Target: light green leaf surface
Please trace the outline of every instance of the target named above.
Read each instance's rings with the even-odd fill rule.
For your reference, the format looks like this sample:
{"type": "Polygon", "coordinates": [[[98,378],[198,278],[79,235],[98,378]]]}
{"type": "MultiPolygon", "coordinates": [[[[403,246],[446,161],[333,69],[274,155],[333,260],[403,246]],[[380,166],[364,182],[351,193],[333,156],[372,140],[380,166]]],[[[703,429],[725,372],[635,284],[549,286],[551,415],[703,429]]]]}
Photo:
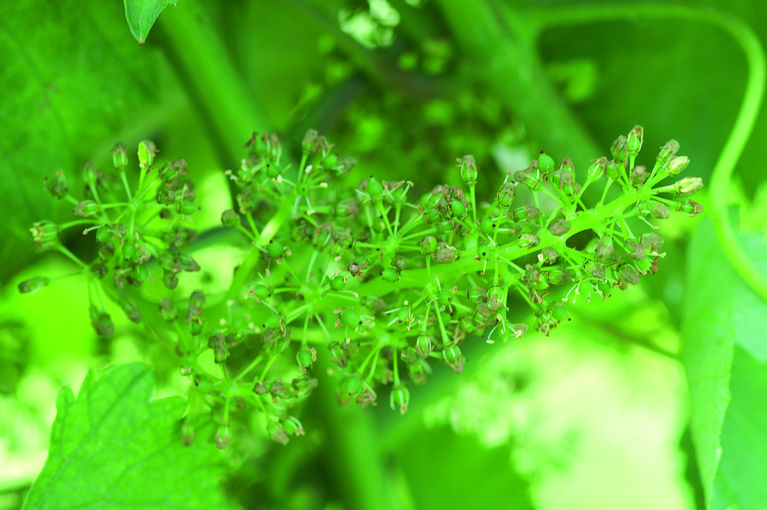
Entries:
{"type": "Polygon", "coordinates": [[[192,446],[182,446],[177,424],[184,408],[183,400],[175,397],[149,402],[155,388],[151,368],[138,362],[113,367],[98,378],[90,371],[76,400],[70,387],[66,387],[60,392],[57,402],[58,413],[52,428],[50,450],[45,466],[32,487],[25,502],[24,509],[70,509],[74,508],[125,509],[131,508],[154,509],[207,509],[228,507],[217,485],[221,472],[219,455],[205,437],[199,437],[192,446]]]}
{"type": "MultiPolygon", "coordinates": [[[[682,328],[684,341],[682,356],[690,388],[692,412],[692,430],[708,507],[715,509],[738,508],[744,510],[763,508],[767,497],[767,486],[763,483],[767,476],[767,409],[764,405],[764,396],[767,391],[767,304],[754,295],[732,269],[718,245],[712,227],[705,222],[696,234],[691,244],[688,288],[682,328]]],[[[767,246],[760,236],[742,237],[747,251],[760,269],[767,273],[767,246]]]]}
{"type": "Polygon", "coordinates": [[[140,44],[144,43],[151,29],[160,13],[169,5],[176,6],[177,0],[124,0],[125,12],[127,22],[133,36],[140,44]]]}

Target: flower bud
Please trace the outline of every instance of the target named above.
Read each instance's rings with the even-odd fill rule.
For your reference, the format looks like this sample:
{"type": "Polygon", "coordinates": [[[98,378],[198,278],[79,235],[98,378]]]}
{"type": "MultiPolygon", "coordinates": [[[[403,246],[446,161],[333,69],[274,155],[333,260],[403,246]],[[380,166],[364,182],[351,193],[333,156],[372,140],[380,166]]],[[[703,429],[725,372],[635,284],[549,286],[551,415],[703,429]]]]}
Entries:
{"type": "Polygon", "coordinates": [[[393,388],[390,394],[390,406],[392,410],[399,410],[400,414],[405,414],[409,405],[410,395],[409,390],[403,385],[398,385],[393,388]]]}
{"type": "Polygon", "coordinates": [[[195,432],[193,424],[188,420],[185,419],[182,423],[180,432],[182,444],[185,446],[189,446],[193,444],[195,437],[195,432]]]}
{"type": "Polygon", "coordinates": [[[669,163],[667,169],[670,175],[677,175],[681,173],[686,169],[690,162],[689,158],[686,156],[677,156],[672,159],[669,163]]]}
{"type": "Polygon", "coordinates": [[[105,312],[101,312],[94,306],[90,307],[91,324],[98,336],[107,339],[111,339],[114,333],[114,324],[109,314],[105,312]]]}
{"type": "Polygon", "coordinates": [[[54,197],[60,199],[67,195],[68,191],[69,191],[66,177],[63,170],[58,170],[51,179],[45,177],[44,183],[49,193],[54,197]]]}
{"type": "Polygon", "coordinates": [[[472,155],[466,155],[462,158],[458,158],[457,161],[459,163],[461,179],[467,184],[472,184],[476,183],[478,177],[478,173],[475,160],[472,155]]]}
{"type": "Polygon", "coordinates": [[[95,186],[98,178],[97,172],[95,168],[91,162],[86,162],[83,167],[82,172],[82,177],[85,184],[91,186],[95,186]]]}
{"type": "Polygon", "coordinates": [[[131,321],[135,323],[141,322],[142,315],[140,310],[138,306],[130,299],[125,298],[120,300],[119,304],[124,312],[127,318],[131,321]]]}
{"type": "Polygon", "coordinates": [[[636,124],[631,130],[628,135],[626,139],[626,143],[627,149],[629,153],[635,155],[640,152],[643,142],[643,127],[636,124]]]}
{"type": "Polygon", "coordinates": [[[644,250],[649,253],[658,253],[662,248],[664,244],[664,240],[661,236],[653,232],[642,234],[640,241],[642,245],[644,250]]]}
{"type": "Polygon", "coordinates": [[[33,294],[45,287],[49,284],[49,278],[42,276],[36,276],[19,283],[18,288],[21,293],[26,293],[33,294]]]}
{"type": "Polygon", "coordinates": [[[512,182],[506,182],[500,189],[497,194],[496,201],[499,206],[505,208],[509,207],[512,203],[515,197],[516,191],[516,185],[512,182]]]}
{"type": "Polygon", "coordinates": [[[315,378],[312,378],[305,374],[302,374],[292,380],[291,386],[296,395],[301,396],[308,395],[313,389],[317,387],[319,381],[315,378]]]}
{"type": "Polygon", "coordinates": [[[493,286],[488,290],[487,295],[487,307],[492,311],[496,311],[503,307],[506,293],[502,287],[498,286],[493,286]]]}
{"type": "Polygon", "coordinates": [[[73,215],[80,217],[90,217],[96,215],[100,209],[99,204],[91,200],[85,200],[78,203],[73,209],[73,215]]]}
{"type": "Polygon", "coordinates": [[[431,336],[426,334],[422,334],[417,337],[416,344],[416,354],[421,358],[427,358],[433,349],[433,345],[431,336]]]}
{"type": "Polygon", "coordinates": [[[525,248],[531,248],[540,245],[540,238],[535,234],[521,234],[518,243],[520,247],[525,248]]]}
{"type": "MultiPolygon", "coordinates": [[[[123,169],[128,166],[128,161],[126,149],[122,143],[117,143],[112,149],[112,157],[113,165],[117,170],[123,169]]],[[[139,146],[139,153],[141,150],[141,143],[139,146]]]]}
{"type": "Polygon", "coordinates": [[[175,187],[175,183],[173,181],[187,175],[187,161],[181,157],[176,160],[168,163],[160,170],[160,178],[166,183],[175,187]]]}
{"type": "Polygon", "coordinates": [[[592,161],[587,171],[587,175],[590,180],[595,181],[600,179],[604,173],[607,164],[607,160],[605,157],[601,157],[592,161]]]}
{"type": "Polygon", "coordinates": [[[463,357],[460,348],[456,344],[452,344],[443,348],[443,360],[453,371],[457,373],[461,373],[463,369],[463,357]]]}
{"type": "Polygon", "coordinates": [[[304,152],[308,154],[314,152],[315,148],[316,148],[319,136],[318,132],[314,129],[308,129],[305,134],[302,140],[301,145],[304,152]]]}
{"type": "Polygon", "coordinates": [[[614,240],[610,237],[605,237],[601,238],[597,244],[596,251],[595,253],[597,260],[604,261],[609,260],[612,256],[614,252],[614,240]]]}
{"type": "Polygon", "coordinates": [[[540,216],[540,210],[532,206],[526,205],[518,207],[514,210],[513,215],[514,219],[518,221],[533,221],[540,216]]]}
{"type": "Polygon", "coordinates": [[[697,177],[685,177],[673,185],[674,192],[681,196],[687,196],[691,195],[703,188],[703,182],[701,178],[697,177]]]}
{"type": "Polygon", "coordinates": [[[632,285],[638,284],[639,276],[636,270],[631,264],[625,264],[620,268],[619,273],[622,279],[626,282],[632,285]]]}
{"type": "Polygon", "coordinates": [[[328,348],[330,352],[331,359],[335,364],[341,368],[343,368],[347,365],[348,361],[346,357],[346,351],[343,346],[343,345],[337,342],[329,344],[328,348]]]}
{"type": "Polygon", "coordinates": [[[681,203],[678,209],[685,214],[691,216],[696,216],[703,212],[703,208],[701,204],[698,203],[691,200],[688,200],[681,203]]]}
{"type": "Polygon", "coordinates": [[[553,235],[557,236],[561,236],[570,231],[570,224],[563,218],[562,218],[554,222],[549,226],[549,230],[553,235]]]}
{"type": "Polygon", "coordinates": [[[231,432],[230,428],[228,424],[221,424],[217,429],[215,436],[215,444],[218,449],[226,449],[231,441],[231,432]]]}
{"type": "Polygon", "coordinates": [[[152,141],[144,140],[139,142],[138,149],[138,157],[141,168],[148,169],[154,163],[157,150],[155,145],[152,141]]]}
{"type": "Polygon", "coordinates": [[[655,218],[660,219],[665,219],[669,218],[670,214],[668,207],[664,204],[656,201],[648,200],[637,202],[637,207],[642,215],[650,215],[655,218]]]}
{"type": "Polygon", "coordinates": [[[616,180],[620,178],[621,172],[621,167],[613,161],[609,161],[605,168],[605,174],[611,179],[616,180]]]}
{"type": "Polygon", "coordinates": [[[59,245],[58,232],[58,225],[48,220],[43,220],[34,223],[30,229],[35,245],[40,248],[45,249],[52,249],[59,245]]]}
{"type": "Polygon", "coordinates": [[[631,183],[637,188],[643,185],[647,179],[649,175],[647,171],[645,166],[641,165],[636,165],[631,173],[631,183]]]}
{"type": "Polygon", "coordinates": [[[285,429],[279,422],[274,421],[267,424],[267,430],[275,442],[285,445],[289,442],[289,438],[285,429]]]}
{"type": "Polygon", "coordinates": [[[679,142],[673,139],[668,141],[665,145],[661,147],[660,151],[657,158],[662,164],[666,164],[675,156],[678,151],[680,147],[679,142]]]}
{"type": "Polygon", "coordinates": [[[297,418],[292,416],[288,416],[282,420],[282,425],[284,429],[287,434],[297,436],[301,436],[305,434],[305,432],[301,423],[297,418]]]}

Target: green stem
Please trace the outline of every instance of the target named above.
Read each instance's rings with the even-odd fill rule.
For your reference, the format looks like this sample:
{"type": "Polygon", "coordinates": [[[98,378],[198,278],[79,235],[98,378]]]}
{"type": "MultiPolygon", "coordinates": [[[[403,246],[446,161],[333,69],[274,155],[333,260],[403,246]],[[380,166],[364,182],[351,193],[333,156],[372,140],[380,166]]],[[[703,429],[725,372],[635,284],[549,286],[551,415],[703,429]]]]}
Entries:
{"type": "Polygon", "coordinates": [[[319,352],[315,371],[320,380],[313,403],[320,406],[316,414],[322,418],[327,439],[325,445],[329,454],[323,457],[330,463],[330,469],[336,474],[331,479],[337,482],[336,488],[343,498],[345,503],[344,507],[357,510],[393,510],[397,508],[392,492],[389,488],[390,482],[384,470],[384,462],[380,455],[377,438],[379,434],[371,412],[362,412],[357,408],[340,407],[333,391],[335,385],[328,375],[331,367],[327,354],[324,349],[319,352]]]}
{"type": "Polygon", "coordinates": [[[292,208],[292,201],[291,197],[286,197],[281,201],[281,206],[269,222],[265,225],[258,238],[235,273],[227,295],[227,299],[235,299],[239,294],[246,282],[248,278],[260,259],[261,252],[264,248],[275,236],[284,222],[289,218],[292,208]]]}
{"type": "Polygon", "coordinates": [[[525,12],[537,33],[545,28],[606,20],[648,18],[679,18],[713,25],[727,33],[743,51],[747,64],[747,78],[741,105],[729,136],[714,167],[711,180],[711,192],[712,214],[716,232],[721,246],[731,264],[745,282],[763,299],[767,301],[767,276],[762,274],[745,252],[727,217],[727,193],[736,165],[753,130],[763,101],[766,75],[765,54],[757,34],[742,20],[717,11],[670,5],[631,5],[598,6],[533,10],[525,12]]]}
{"type": "Polygon", "coordinates": [[[213,23],[199,0],[185,0],[176,7],[165,11],[159,20],[158,26],[163,36],[166,53],[176,69],[182,82],[188,87],[191,97],[201,108],[203,114],[210,122],[213,137],[224,150],[227,160],[233,163],[241,159],[242,145],[254,129],[265,131],[269,128],[269,124],[260,105],[255,102],[237,71],[213,23]]]}
{"type": "Polygon", "coordinates": [[[547,152],[555,154],[569,154],[576,164],[576,168],[585,168],[588,161],[600,155],[600,150],[590,137],[549,80],[537,51],[537,40],[539,33],[529,27],[524,12],[519,12],[511,6],[487,0],[466,1],[462,0],[436,0],[465,57],[464,69],[471,79],[482,80],[527,128],[532,138],[540,142],[547,152]]]}

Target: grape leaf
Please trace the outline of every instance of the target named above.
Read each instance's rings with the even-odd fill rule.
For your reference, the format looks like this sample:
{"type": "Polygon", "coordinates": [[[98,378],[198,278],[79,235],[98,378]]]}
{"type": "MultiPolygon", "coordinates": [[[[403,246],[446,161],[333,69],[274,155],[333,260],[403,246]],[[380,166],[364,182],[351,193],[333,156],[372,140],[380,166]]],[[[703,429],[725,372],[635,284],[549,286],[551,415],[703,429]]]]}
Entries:
{"type": "Polygon", "coordinates": [[[147,509],[196,508],[229,508],[216,483],[222,472],[220,456],[212,445],[201,437],[191,446],[182,445],[178,429],[178,421],[184,409],[184,401],[176,397],[151,401],[154,383],[150,367],[139,362],[115,366],[97,378],[92,371],[88,374],[76,400],[70,387],[63,388],[57,400],[58,413],[52,427],[49,454],[45,465],[29,492],[23,508],[54,508],[59,509],[82,508],[143,508],[147,509]]]}
{"type": "MultiPolygon", "coordinates": [[[[767,304],[753,294],[732,268],[719,247],[713,229],[709,223],[701,225],[690,246],[688,285],[682,326],[683,340],[682,359],[688,376],[691,398],[691,425],[708,507],[713,509],[736,508],[743,510],[763,508],[763,502],[767,500],[767,488],[762,481],[767,478],[767,437],[763,432],[767,427],[767,411],[763,404],[763,396],[767,389],[767,304]]],[[[767,246],[760,236],[743,236],[742,241],[749,254],[763,272],[767,272],[767,246]]]]}
{"type": "Polygon", "coordinates": [[[143,44],[157,18],[164,9],[169,5],[176,6],[177,0],[124,0],[125,13],[127,22],[132,34],[139,44],[143,44]]]}

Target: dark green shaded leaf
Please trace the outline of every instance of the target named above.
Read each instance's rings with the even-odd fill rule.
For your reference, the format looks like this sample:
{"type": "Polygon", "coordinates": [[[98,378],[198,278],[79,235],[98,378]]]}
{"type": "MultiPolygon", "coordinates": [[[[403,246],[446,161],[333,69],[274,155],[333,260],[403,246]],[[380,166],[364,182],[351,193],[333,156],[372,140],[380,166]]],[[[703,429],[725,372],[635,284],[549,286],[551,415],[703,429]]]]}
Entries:
{"type": "Polygon", "coordinates": [[[128,126],[134,127],[154,101],[161,82],[155,71],[155,60],[118,31],[109,29],[108,20],[120,19],[121,7],[108,2],[66,0],[45,3],[33,0],[23,0],[16,2],[0,2],[0,89],[2,96],[0,103],[0,190],[3,198],[0,202],[0,239],[0,281],[28,262],[33,249],[28,229],[33,221],[46,218],[55,220],[61,211],[71,209],[71,205],[51,198],[43,187],[43,178],[63,168],[73,190],[79,190],[80,169],[85,161],[95,156],[108,156],[109,149],[128,126]]]}
{"type": "Polygon", "coordinates": [[[527,483],[512,467],[510,447],[485,448],[473,437],[456,435],[446,427],[432,430],[422,429],[398,450],[398,464],[402,470],[401,486],[396,491],[411,502],[412,507],[420,510],[458,508],[502,508],[510,510],[532,509],[527,483]]]}
{"type": "Polygon", "coordinates": [[[226,502],[216,484],[222,471],[220,457],[209,441],[201,437],[191,446],[182,445],[177,424],[185,405],[184,400],[174,397],[149,402],[155,386],[150,366],[133,363],[113,367],[98,378],[90,371],[76,400],[71,389],[66,387],[60,392],[57,402],[58,413],[52,428],[49,455],[44,467],[28,494],[24,508],[154,508],[159,509],[182,508],[227,508],[226,502]]]}
{"type": "MultiPolygon", "coordinates": [[[[761,508],[760,502],[767,500],[767,489],[762,482],[767,477],[767,453],[767,437],[763,433],[767,419],[767,411],[763,405],[763,397],[767,388],[767,346],[764,341],[767,336],[767,305],[752,293],[732,268],[719,247],[712,226],[707,223],[702,225],[691,243],[688,287],[683,324],[684,347],[682,355],[691,391],[693,437],[697,450],[703,484],[710,508],[740,508],[744,510],[761,508]]],[[[742,238],[748,252],[762,271],[767,271],[767,247],[759,235],[742,238]]]]}
{"type": "Polygon", "coordinates": [[[151,29],[160,13],[169,5],[176,6],[177,0],[124,0],[125,12],[127,22],[133,36],[140,44],[144,43],[151,29]]]}

